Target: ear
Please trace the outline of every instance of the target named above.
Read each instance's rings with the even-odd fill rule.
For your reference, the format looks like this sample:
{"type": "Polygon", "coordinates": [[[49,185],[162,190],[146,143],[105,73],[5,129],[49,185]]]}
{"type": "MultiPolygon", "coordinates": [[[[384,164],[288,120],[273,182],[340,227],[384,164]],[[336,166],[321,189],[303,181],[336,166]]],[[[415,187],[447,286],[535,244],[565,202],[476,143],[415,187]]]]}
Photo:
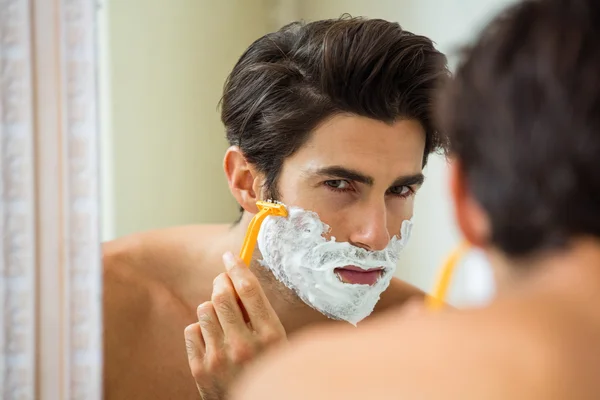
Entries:
{"type": "Polygon", "coordinates": [[[461,167],[460,161],[455,159],[450,162],[450,189],[453,200],[455,215],[457,222],[462,233],[466,240],[474,246],[482,248],[487,246],[491,233],[491,228],[488,216],[480,205],[472,195],[469,189],[465,175],[461,167]]]}
{"type": "Polygon", "coordinates": [[[235,146],[231,146],[226,152],[224,159],[224,169],[228,182],[229,187],[232,194],[243,209],[248,212],[254,214],[258,212],[256,202],[261,199],[259,196],[262,178],[256,171],[256,170],[246,159],[239,147],[235,146]]]}

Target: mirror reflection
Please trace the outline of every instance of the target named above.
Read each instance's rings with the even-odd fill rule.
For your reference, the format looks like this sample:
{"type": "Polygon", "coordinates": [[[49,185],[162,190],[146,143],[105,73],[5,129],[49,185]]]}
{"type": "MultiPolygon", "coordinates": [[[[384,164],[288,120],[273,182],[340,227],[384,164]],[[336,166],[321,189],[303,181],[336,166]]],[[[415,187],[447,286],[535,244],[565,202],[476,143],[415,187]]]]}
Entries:
{"type": "MultiPolygon", "coordinates": [[[[441,261],[460,242],[447,187],[446,139],[437,127],[434,106],[435,89],[451,75],[458,52],[506,1],[269,1],[265,0],[221,2],[195,1],[133,1],[108,2],[99,12],[102,151],[105,397],[110,399],[197,398],[199,388],[204,399],[220,399],[247,363],[270,349],[276,349],[301,330],[324,323],[358,327],[372,316],[422,297],[431,290],[441,261]]],[[[491,275],[483,255],[472,251],[461,264],[453,281],[448,300],[451,305],[482,304],[493,294],[491,275]]]]}

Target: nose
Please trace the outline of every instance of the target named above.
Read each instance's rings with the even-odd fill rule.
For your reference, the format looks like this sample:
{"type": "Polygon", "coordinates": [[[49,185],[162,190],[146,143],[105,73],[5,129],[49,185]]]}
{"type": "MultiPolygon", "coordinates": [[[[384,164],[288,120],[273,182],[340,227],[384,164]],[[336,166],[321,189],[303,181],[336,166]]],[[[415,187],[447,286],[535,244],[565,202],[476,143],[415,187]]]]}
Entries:
{"type": "Polygon", "coordinates": [[[379,204],[375,205],[371,203],[354,213],[352,218],[355,219],[355,229],[353,229],[349,237],[349,242],[355,246],[363,248],[371,251],[384,250],[390,241],[390,235],[387,226],[387,213],[385,204],[379,204]]]}

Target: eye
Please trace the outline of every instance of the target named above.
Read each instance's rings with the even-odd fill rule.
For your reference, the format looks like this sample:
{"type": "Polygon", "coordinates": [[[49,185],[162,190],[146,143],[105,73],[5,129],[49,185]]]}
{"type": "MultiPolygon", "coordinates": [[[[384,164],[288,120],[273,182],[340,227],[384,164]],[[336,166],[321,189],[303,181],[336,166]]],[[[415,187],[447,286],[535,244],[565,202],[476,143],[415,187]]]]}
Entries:
{"type": "Polygon", "coordinates": [[[414,194],[414,190],[409,186],[395,186],[393,187],[392,187],[388,190],[390,194],[395,196],[402,197],[408,197],[413,194],[414,194]]]}
{"type": "Polygon", "coordinates": [[[324,182],[325,185],[329,188],[333,190],[342,191],[350,190],[351,189],[351,185],[349,181],[345,180],[329,180],[324,182]]]}

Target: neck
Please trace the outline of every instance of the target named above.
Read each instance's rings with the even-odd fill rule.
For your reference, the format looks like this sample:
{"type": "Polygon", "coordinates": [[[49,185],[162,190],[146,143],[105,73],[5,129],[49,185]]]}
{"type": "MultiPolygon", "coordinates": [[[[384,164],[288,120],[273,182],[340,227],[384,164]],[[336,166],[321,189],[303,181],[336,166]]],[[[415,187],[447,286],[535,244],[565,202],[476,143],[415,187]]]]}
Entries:
{"type": "Polygon", "coordinates": [[[257,277],[271,305],[277,314],[288,335],[290,335],[303,328],[317,323],[330,322],[338,322],[328,318],[305,303],[290,289],[276,279],[270,270],[259,264],[260,254],[256,251],[254,260],[251,267],[252,271],[257,277]]]}
{"type": "Polygon", "coordinates": [[[585,292],[592,291],[600,294],[600,240],[595,238],[580,238],[572,241],[567,248],[553,251],[549,251],[534,257],[517,260],[508,259],[493,251],[490,255],[490,259],[495,268],[499,295],[524,287],[549,288],[566,292],[585,292]]]}

